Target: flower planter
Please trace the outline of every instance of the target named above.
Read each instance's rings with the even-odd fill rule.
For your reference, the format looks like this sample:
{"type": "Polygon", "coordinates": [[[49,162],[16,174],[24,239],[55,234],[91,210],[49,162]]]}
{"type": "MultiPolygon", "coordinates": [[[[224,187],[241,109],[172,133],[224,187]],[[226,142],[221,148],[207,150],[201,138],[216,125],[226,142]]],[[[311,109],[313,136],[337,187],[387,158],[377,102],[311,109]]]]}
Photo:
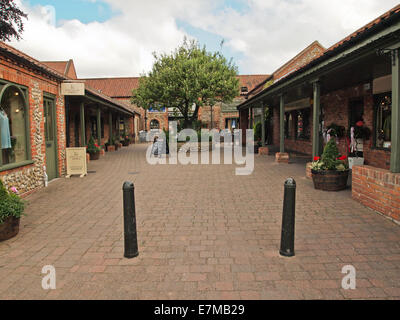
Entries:
{"type": "Polygon", "coordinates": [[[123,141],[122,145],[124,146],[122,147],[128,147],[130,143],[128,142],[130,141],[123,141]]]}
{"type": "Polygon", "coordinates": [[[358,157],[349,157],[349,168],[352,169],[354,165],[355,166],[363,166],[364,164],[364,158],[360,157],[356,158],[358,157]]]}
{"type": "Polygon", "coordinates": [[[95,160],[99,160],[100,156],[100,150],[99,152],[91,153],[90,154],[90,159],[91,161],[95,160]]]}
{"type": "Polygon", "coordinates": [[[0,225],[0,241],[3,241],[8,240],[16,236],[19,232],[20,218],[10,217],[9,217],[5,219],[5,221],[1,224],[0,225]]]}
{"type": "Polygon", "coordinates": [[[333,171],[329,170],[325,171],[320,171],[312,170],[312,177],[314,184],[315,189],[319,190],[328,191],[339,191],[347,189],[347,183],[349,174],[349,170],[343,171],[333,171]]]}
{"type": "Polygon", "coordinates": [[[111,147],[111,145],[107,147],[107,152],[115,152],[116,150],[116,148],[113,144],[111,147]]]}

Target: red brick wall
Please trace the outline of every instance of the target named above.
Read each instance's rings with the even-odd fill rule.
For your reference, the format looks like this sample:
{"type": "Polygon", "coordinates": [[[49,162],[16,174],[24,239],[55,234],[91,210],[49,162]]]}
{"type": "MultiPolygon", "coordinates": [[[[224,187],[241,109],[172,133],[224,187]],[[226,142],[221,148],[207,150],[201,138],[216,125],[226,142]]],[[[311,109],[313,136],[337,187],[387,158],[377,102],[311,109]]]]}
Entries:
{"type": "Polygon", "coordinates": [[[364,205],[393,219],[400,222],[400,174],[391,173],[390,171],[369,166],[365,166],[363,167],[353,167],[352,184],[352,193],[353,199],[360,202],[364,205]]]}
{"type": "MultiPolygon", "coordinates": [[[[219,126],[220,129],[224,129],[225,127],[226,119],[237,118],[239,118],[239,112],[222,113],[221,111],[220,123],[219,126]]],[[[236,129],[238,129],[237,127],[236,129]]]]}
{"type": "Polygon", "coordinates": [[[150,130],[150,124],[152,120],[156,120],[159,121],[161,130],[166,129],[164,130],[169,130],[168,112],[148,112],[147,115],[147,129],[150,130]]]}

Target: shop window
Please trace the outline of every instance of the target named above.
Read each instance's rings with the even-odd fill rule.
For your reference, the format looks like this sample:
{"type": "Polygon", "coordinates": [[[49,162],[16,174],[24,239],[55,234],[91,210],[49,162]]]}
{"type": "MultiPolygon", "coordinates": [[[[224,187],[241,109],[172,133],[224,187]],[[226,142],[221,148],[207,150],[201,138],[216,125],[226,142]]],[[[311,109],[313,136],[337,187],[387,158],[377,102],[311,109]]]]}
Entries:
{"type": "Polygon", "coordinates": [[[376,147],[381,148],[387,148],[387,149],[391,148],[391,136],[392,114],[392,110],[391,93],[384,94],[375,96],[375,142],[376,147]]]}
{"type": "Polygon", "coordinates": [[[27,138],[29,114],[26,105],[26,101],[22,91],[13,86],[9,86],[3,93],[1,97],[0,106],[0,170],[2,166],[21,163],[29,159],[28,154],[28,138],[27,138]]]}

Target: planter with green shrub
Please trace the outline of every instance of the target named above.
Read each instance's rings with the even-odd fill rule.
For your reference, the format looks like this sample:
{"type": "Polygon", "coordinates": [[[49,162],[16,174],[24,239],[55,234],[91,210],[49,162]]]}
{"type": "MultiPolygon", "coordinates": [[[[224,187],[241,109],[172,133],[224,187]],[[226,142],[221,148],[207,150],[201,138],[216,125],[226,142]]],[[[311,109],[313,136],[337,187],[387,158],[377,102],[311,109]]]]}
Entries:
{"type": "Polygon", "coordinates": [[[90,156],[90,160],[98,160],[100,157],[101,147],[97,144],[95,142],[93,136],[92,136],[89,141],[87,148],[87,154],[88,152],[90,156]]]}
{"type": "Polygon", "coordinates": [[[16,236],[19,231],[20,219],[24,212],[25,207],[25,203],[17,194],[17,190],[13,187],[11,192],[7,191],[0,179],[0,241],[4,241],[12,238],[16,236]]]}
{"type": "Polygon", "coordinates": [[[326,191],[338,191],[346,189],[349,173],[349,168],[347,160],[347,156],[340,156],[336,143],[336,139],[332,138],[327,144],[321,157],[315,157],[312,166],[312,177],[315,189],[326,191]]]}

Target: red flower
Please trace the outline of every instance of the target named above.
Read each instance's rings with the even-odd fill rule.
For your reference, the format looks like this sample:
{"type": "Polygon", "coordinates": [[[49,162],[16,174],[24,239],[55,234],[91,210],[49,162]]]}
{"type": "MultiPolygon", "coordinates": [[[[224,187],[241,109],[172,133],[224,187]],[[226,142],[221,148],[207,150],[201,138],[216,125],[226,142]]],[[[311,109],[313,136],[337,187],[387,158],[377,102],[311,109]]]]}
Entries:
{"type": "Polygon", "coordinates": [[[343,156],[337,159],[338,160],[344,161],[347,160],[347,156],[343,156]]]}
{"type": "Polygon", "coordinates": [[[364,122],[362,121],[360,121],[356,123],[356,126],[359,127],[363,127],[364,126],[364,122]]]}
{"type": "Polygon", "coordinates": [[[314,157],[314,162],[321,160],[320,159],[320,157],[314,157]]]}

